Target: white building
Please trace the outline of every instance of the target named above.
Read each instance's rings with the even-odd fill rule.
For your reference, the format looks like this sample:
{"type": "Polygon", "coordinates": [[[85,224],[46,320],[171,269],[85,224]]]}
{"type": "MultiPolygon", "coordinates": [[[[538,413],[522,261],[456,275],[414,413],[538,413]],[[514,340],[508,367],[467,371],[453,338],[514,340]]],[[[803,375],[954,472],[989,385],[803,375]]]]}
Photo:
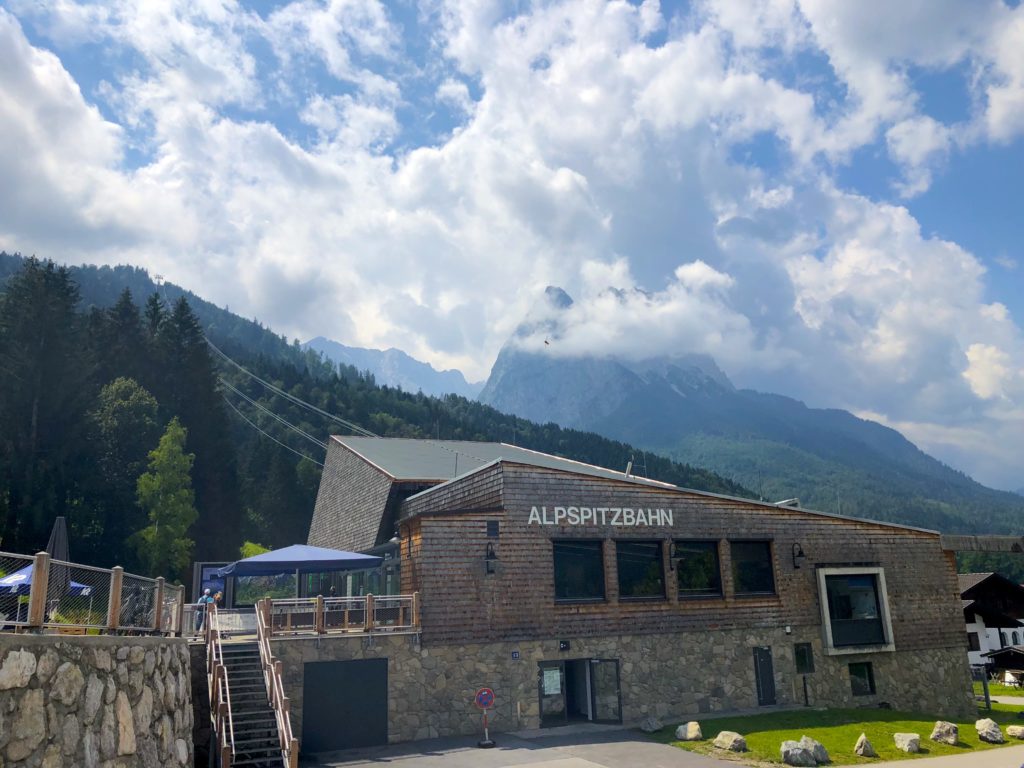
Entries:
{"type": "Polygon", "coordinates": [[[959,575],[963,611],[966,625],[969,663],[973,666],[990,666],[992,661],[984,654],[1000,649],[1024,644],[1024,624],[1017,617],[1024,616],[1024,587],[996,573],[971,573],[959,575]]]}

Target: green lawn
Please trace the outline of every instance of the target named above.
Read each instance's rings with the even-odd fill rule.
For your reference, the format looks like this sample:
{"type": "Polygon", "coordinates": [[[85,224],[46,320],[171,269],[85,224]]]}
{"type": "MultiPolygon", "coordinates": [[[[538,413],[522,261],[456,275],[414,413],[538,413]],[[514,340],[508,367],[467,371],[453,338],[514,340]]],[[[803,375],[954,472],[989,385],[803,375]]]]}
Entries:
{"type": "MultiPolygon", "coordinates": [[[[1003,684],[990,682],[989,689],[990,697],[994,698],[1000,696],[1011,696],[1020,697],[1024,696],[1024,689],[1003,684]]],[[[981,682],[977,681],[973,683],[975,694],[980,696],[983,695],[983,687],[981,682]]]]}
{"type": "MultiPolygon", "coordinates": [[[[831,710],[803,709],[755,715],[699,720],[705,740],[701,742],[677,742],[674,735],[675,725],[653,734],[658,740],[692,751],[723,756],[722,751],[712,748],[712,740],[723,730],[737,731],[746,738],[749,751],[738,758],[751,762],[770,762],[781,763],[779,749],[783,740],[799,740],[803,734],[819,740],[826,748],[835,764],[871,764],[875,760],[856,756],[853,750],[859,735],[865,732],[881,759],[891,760],[962,753],[973,750],[991,749],[997,746],[979,742],[973,721],[959,723],[960,745],[952,746],[932,742],[928,739],[937,718],[918,713],[909,713],[877,709],[837,709],[831,710]],[[896,750],[892,735],[897,732],[918,733],[921,738],[921,752],[916,756],[896,750]]],[[[978,718],[990,716],[1004,727],[1010,724],[1024,724],[1017,716],[1023,707],[995,704],[991,713],[981,709],[978,718]]]]}

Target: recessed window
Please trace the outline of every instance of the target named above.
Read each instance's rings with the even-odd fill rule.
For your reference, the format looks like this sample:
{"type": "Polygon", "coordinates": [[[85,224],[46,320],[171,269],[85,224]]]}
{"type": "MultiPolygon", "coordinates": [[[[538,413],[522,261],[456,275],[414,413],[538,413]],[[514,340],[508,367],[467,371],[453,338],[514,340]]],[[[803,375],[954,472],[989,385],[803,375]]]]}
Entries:
{"type": "Polygon", "coordinates": [[[679,597],[698,597],[721,596],[722,589],[717,541],[675,541],[674,546],[674,559],[679,597]]]}
{"type": "Polygon", "coordinates": [[[833,643],[835,647],[885,644],[885,637],[876,574],[843,574],[826,576],[826,585],[833,643]]]}
{"type": "Polygon", "coordinates": [[[734,587],[736,595],[762,595],[775,593],[775,587],[771,551],[771,543],[767,541],[730,541],[734,587]]]}
{"type": "Polygon", "coordinates": [[[553,542],[555,587],[555,599],[561,601],[574,601],[603,600],[605,596],[602,540],[562,540],[553,542]]]}
{"type": "Polygon", "coordinates": [[[970,651],[980,651],[980,641],[978,633],[974,632],[971,632],[967,634],[968,643],[970,651]]]}
{"type": "Polygon", "coordinates": [[[809,674],[814,672],[814,666],[813,647],[811,643],[798,643],[794,645],[794,651],[796,670],[797,674],[809,674]]]}
{"type": "Polygon", "coordinates": [[[851,685],[851,689],[854,696],[874,695],[876,691],[872,665],[870,662],[849,663],[849,670],[851,685]]]}
{"type": "Polygon", "coordinates": [[[621,540],[616,543],[619,590],[620,600],[664,598],[665,594],[662,561],[662,545],[660,541],[627,541],[621,540]]]}

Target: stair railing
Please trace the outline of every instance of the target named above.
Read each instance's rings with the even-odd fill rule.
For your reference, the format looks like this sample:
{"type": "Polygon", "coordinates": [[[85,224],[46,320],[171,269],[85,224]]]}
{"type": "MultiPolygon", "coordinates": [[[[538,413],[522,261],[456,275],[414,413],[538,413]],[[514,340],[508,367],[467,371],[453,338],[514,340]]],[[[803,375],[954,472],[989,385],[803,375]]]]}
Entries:
{"type": "Polygon", "coordinates": [[[224,659],[220,624],[216,604],[211,603],[206,606],[205,628],[207,652],[208,690],[211,707],[211,721],[219,755],[221,768],[228,768],[232,765],[235,753],[235,741],[228,671],[224,659]]]}
{"type": "Polygon", "coordinates": [[[270,639],[272,634],[271,621],[271,599],[263,599],[258,602],[256,607],[258,643],[268,698],[275,715],[278,728],[279,740],[284,765],[288,768],[298,768],[299,742],[293,735],[290,717],[290,701],[284,692],[282,680],[282,662],[274,658],[271,648],[270,639]]]}

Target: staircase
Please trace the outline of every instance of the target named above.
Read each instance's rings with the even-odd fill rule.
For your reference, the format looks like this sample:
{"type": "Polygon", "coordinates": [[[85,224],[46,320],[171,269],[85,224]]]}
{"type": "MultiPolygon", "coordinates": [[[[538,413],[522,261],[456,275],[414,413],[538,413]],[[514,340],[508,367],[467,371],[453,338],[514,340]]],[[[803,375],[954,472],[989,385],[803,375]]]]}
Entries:
{"type": "Polygon", "coordinates": [[[221,648],[224,663],[229,681],[235,753],[230,765],[254,768],[281,768],[285,765],[280,744],[280,739],[275,715],[268,698],[258,643],[224,643],[221,648]]]}

